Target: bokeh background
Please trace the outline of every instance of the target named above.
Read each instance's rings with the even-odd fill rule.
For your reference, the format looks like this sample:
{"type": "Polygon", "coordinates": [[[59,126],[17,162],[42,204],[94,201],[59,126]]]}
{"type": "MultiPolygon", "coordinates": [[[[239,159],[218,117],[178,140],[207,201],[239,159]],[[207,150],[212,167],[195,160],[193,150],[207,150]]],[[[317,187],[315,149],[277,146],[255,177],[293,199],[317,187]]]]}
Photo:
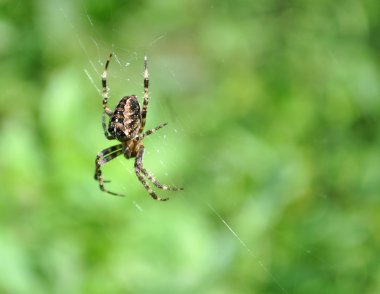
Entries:
{"type": "Polygon", "coordinates": [[[380,2],[376,0],[323,1],[244,0],[122,1],[45,1],[4,1],[0,2],[0,89],[0,293],[380,293],[380,143],[379,126],[380,104],[380,2]],[[93,178],[95,156],[101,150],[114,144],[104,138],[101,126],[100,76],[109,52],[115,53],[109,70],[110,102],[113,107],[119,98],[133,93],[142,96],[143,56],[148,54],[151,83],[148,129],[167,121],[168,126],[146,139],[145,166],[163,183],[186,187],[183,192],[157,192],[172,199],[164,203],[152,201],[133,173],[133,162],[118,158],[103,169],[111,190],[126,194],[124,198],[114,197],[101,192],[93,178]]]}

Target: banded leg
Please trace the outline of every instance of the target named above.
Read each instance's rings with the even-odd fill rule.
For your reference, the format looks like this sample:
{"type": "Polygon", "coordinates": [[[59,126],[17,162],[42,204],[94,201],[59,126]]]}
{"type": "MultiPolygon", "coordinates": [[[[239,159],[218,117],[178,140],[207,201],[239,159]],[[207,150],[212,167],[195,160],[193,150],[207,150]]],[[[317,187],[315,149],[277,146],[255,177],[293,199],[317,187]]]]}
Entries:
{"type": "Polygon", "coordinates": [[[149,92],[148,94],[149,86],[149,76],[147,66],[147,56],[145,56],[144,59],[144,95],[143,106],[141,114],[142,116],[141,125],[139,131],[139,135],[144,129],[146,121],[147,111],[149,100],[149,92]]]}
{"type": "Polygon", "coordinates": [[[135,170],[135,172],[139,180],[150,195],[153,199],[160,201],[165,201],[169,199],[170,198],[160,198],[150,187],[146,182],[142,174],[141,174],[143,167],[142,160],[144,151],[144,147],[142,146],[141,146],[137,154],[134,166],[135,170]]]}
{"type": "Polygon", "coordinates": [[[108,108],[108,104],[107,106],[108,101],[108,97],[107,80],[107,73],[108,67],[112,56],[112,52],[107,60],[104,71],[102,75],[102,89],[103,105],[104,111],[109,115],[113,114],[112,113],[112,110],[108,108]]]}
{"type": "Polygon", "coordinates": [[[114,146],[107,148],[100,152],[98,154],[95,161],[95,173],[94,178],[99,182],[99,186],[101,190],[115,196],[124,196],[124,195],[109,191],[104,187],[104,183],[108,181],[103,180],[101,169],[101,166],[105,165],[105,164],[118,156],[122,154],[122,144],[119,144],[114,146]]]}
{"type": "MultiPolygon", "coordinates": [[[[98,174],[100,167],[115,157],[110,158],[112,155],[121,151],[122,153],[122,144],[117,144],[119,145],[112,146],[103,150],[97,154],[95,162],[96,166],[94,178],[97,180],[98,178],[98,174]]],[[[117,156],[120,155],[119,153],[117,156]]]]}
{"type": "Polygon", "coordinates": [[[162,123],[164,124],[161,124],[158,126],[143,133],[139,139],[140,140],[144,139],[145,137],[151,134],[164,127],[168,124],[166,123],[162,123]]]}
{"type": "Polygon", "coordinates": [[[165,190],[174,191],[185,190],[182,188],[180,188],[173,186],[164,185],[162,184],[149,173],[146,169],[142,167],[141,170],[141,171],[154,185],[155,186],[160,189],[165,190]]]}
{"type": "Polygon", "coordinates": [[[106,123],[106,117],[107,113],[104,111],[103,110],[102,117],[102,125],[105,137],[109,140],[111,140],[115,139],[114,136],[111,135],[108,131],[106,123]]]}

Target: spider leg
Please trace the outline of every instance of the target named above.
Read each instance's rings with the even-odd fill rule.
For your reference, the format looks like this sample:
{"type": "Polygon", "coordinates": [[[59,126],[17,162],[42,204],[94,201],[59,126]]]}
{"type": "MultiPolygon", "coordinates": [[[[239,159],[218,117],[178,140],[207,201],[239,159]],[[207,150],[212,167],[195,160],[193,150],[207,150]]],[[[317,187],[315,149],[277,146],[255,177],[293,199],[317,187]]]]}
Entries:
{"type": "Polygon", "coordinates": [[[144,74],[143,72],[144,78],[144,95],[143,106],[141,114],[142,119],[141,120],[141,125],[138,133],[141,134],[145,126],[146,121],[147,111],[149,100],[149,91],[148,93],[149,87],[149,76],[147,66],[147,56],[145,56],[144,59],[144,74]]]}
{"type": "Polygon", "coordinates": [[[184,188],[180,188],[173,186],[164,185],[162,184],[149,173],[145,168],[141,168],[141,171],[154,185],[155,186],[160,189],[165,190],[175,191],[184,190],[184,188]]]}
{"type": "MultiPolygon", "coordinates": [[[[172,186],[164,185],[162,184],[157,180],[144,168],[142,168],[141,171],[156,187],[160,189],[167,190],[176,191],[183,190],[183,188],[179,188],[172,186]]],[[[156,127],[145,132],[140,138],[140,140],[162,128],[166,126],[167,124],[168,123],[164,123],[156,127]]]]}
{"type": "Polygon", "coordinates": [[[95,161],[96,167],[94,178],[97,180],[99,176],[98,177],[99,172],[100,172],[101,175],[101,171],[98,170],[101,169],[99,168],[115,157],[111,157],[114,156],[116,153],[116,156],[120,155],[119,153],[122,149],[122,144],[118,144],[118,145],[113,146],[105,149],[98,153],[98,154],[95,161]]]}
{"type": "Polygon", "coordinates": [[[100,152],[98,154],[95,161],[95,166],[96,164],[94,178],[99,182],[99,186],[101,190],[115,196],[124,196],[124,195],[109,191],[104,186],[105,181],[104,180],[102,176],[101,167],[111,160],[122,154],[122,144],[119,144],[114,146],[107,148],[100,152]]]}
{"type": "Polygon", "coordinates": [[[108,97],[107,80],[107,73],[108,67],[112,56],[112,52],[107,60],[104,71],[101,77],[102,77],[102,88],[103,106],[104,110],[106,114],[110,115],[112,114],[112,110],[108,108],[108,104],[107,106],[108,101],[108,97]]]}
{"type": "Polygon", "coordinates": [[[161,201],[165,201],[169,199],[170,198],[160,198],[150,187],[146,182],[142,174],[141,175],[143,168],[142,158],[143,160],[144,146],[142,145],[141,144],[138,150],[134,166],[135,170],[135,172],[139,180],[150,195],[153,199],[161,201]]]}
{"type": "Polygon", "coordinates": [[[104,111],[102,115],[102,125],[105,137],[109,140],[115,139],[114,136],[111,135],[108,131],[106,123],[106,117],[107,113],[104,111]]]}
{"type": "Polygon", "coordinates": [[[162,124],[161,124],[158,126],[145,132],[140,136],[142,137],[139,137],[139,140],[141,140],[147,136],[166,126],[167,124],[168,123],[164,123],[162,124]]]}

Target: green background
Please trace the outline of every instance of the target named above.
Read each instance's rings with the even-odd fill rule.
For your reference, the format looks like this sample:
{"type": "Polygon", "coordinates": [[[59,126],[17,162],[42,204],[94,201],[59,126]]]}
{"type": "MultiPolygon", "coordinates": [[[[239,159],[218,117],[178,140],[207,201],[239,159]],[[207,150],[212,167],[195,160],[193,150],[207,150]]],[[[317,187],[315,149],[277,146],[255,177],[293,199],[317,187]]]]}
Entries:
{"type": "Polygon", "coordinates": [[[379,126],[380,104],[380,2],[376,0],[320,1],[245,0],[183,1],[12,1],[2,0],[0,4],[0,154],[0,293],[380,293],[380,139],[379,126]],[[168,121],[168,126],[146,139],[145,166],[163,183],[185,187],[183,192],[158,191],[159,195],[171,197],[170,201],[162,203],[151,199],[133,173],[133,162],[119,157],[104,168],[105,178],[112,180],[109,189],[126,194],[124,198],[114,197],[101,192],[93,178],[95,156],[101,150],[114,144],[104,138],[101,126],[100,76],[109,52],[116,54],[109,68],[110,103],[113,107],[123,95],[136,94],[142,98],[143,56],[149,55],[150,99],[147,129],[168,121]]]}

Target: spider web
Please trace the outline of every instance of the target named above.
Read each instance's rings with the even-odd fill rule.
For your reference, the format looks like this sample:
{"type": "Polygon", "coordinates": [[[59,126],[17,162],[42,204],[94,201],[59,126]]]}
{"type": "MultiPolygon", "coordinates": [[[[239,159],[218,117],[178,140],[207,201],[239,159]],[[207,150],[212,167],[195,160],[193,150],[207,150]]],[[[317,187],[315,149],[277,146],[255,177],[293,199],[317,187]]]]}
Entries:
{"type": "MultiPolygon", "coordinates": [[[[136,93],[141,101],[143,90],[143,58],[146,52],[123,47],[118,44],[103,44],[97,36],[97,24],[91,17],[82,2],[82,14],[88,26],[93,33],[86,39],[80,38],[74,23],[65,8],[59,8],[66,24],[70,27],[78,45],[81,49],[87,64],[83,69],[83,73],[99,99],[94,99],[91,103],[98,103],[100,112],[102,108],[101,84],[100,78],[105,66],[105,62],[110,52],[114,53],[108,72],[108,85],[110,93],[109,103],[113,106],[122,96],[136,93]]],[[[148,114],[147,129],[151,128],[165,121],[169,121],[169,125],[152,136],[144,139],[145,149],[144,163],[148,170],[151,162],[158,162],[162,172],[159,180],[164,184],[181,186],[177,181],[179,177],[173,177],[169,171],[175,167],[174,161],[163,161],[159,155],[164,154],[168,155],[167,148],[169,144],[168,136],[172,139],[184,136],[191,127],[187,123],[171,113],[160,99],[160,94],[155,92],[151,82],[149,110],[157,106],[161,121],[152,121],[151,113],[148,114]]],[[[122,170],[122,177],[112,182],[120,182],[110,190],[117,192],[120,190],[126,196],[124,201],[130,201],[135,209],[144,214],[147,201],[135,200],[134,194],[143,192],[144,197],[150,197],[141,186],[134,174],[132,161],[127,161],[120,155],[117,160],[113,160],[118,164],[112,164],[112,168],[107,168],[107,173],[114,169],[118,171],[111,173],[112,177],[120,173],[116,166],[120,166],[122,170]],[[134,183],[135,188],[131,188],[132,184],[124,183],[134,183]],[[127,173],[129,179],[124,179],[127,173]]],[[[232,240],[238,243],[248,256],[252,257],[264,273],[268,275],[281,292],[289,293],[259,257],[259,253],[255,253],[235,228],[229,222],[211,203],[211,199],[206,199],[202,204],[224,228],[232,240]]],[[[182,87],[175,71],[168,64],[160,63],[161,70],[160,75],[164,75],[178,90],[182,87]]],[[[151,40],[145,47],[150,50],[160,42],[164,42],[168,35],[164,32],[151,40]]],[[[188,182],[185,188],[187,205],[195,205],[191,201],[191,188],[188,182]]],[[[152,82],[158,74],[151,69],[150,65],[157,61],[149,59],[148,70],[152,82]]],[[[172,194],[160,194],[164,191],[158,190],[159,196],[180,197],[172,194]]],[[[200,154],[200,162],[207,162],[208,158],[200,154]]],[[[99,114],[99,133],[102,133],[100,121],[101,117],[99,114]]],[[[105,147],[111,146],[110,141],[105,141],[105,147]]],[[[157,189],[150,183],[153,189],[157,189]]],[[[178,160],[187,160],[182,158],[178,160]]]]}

